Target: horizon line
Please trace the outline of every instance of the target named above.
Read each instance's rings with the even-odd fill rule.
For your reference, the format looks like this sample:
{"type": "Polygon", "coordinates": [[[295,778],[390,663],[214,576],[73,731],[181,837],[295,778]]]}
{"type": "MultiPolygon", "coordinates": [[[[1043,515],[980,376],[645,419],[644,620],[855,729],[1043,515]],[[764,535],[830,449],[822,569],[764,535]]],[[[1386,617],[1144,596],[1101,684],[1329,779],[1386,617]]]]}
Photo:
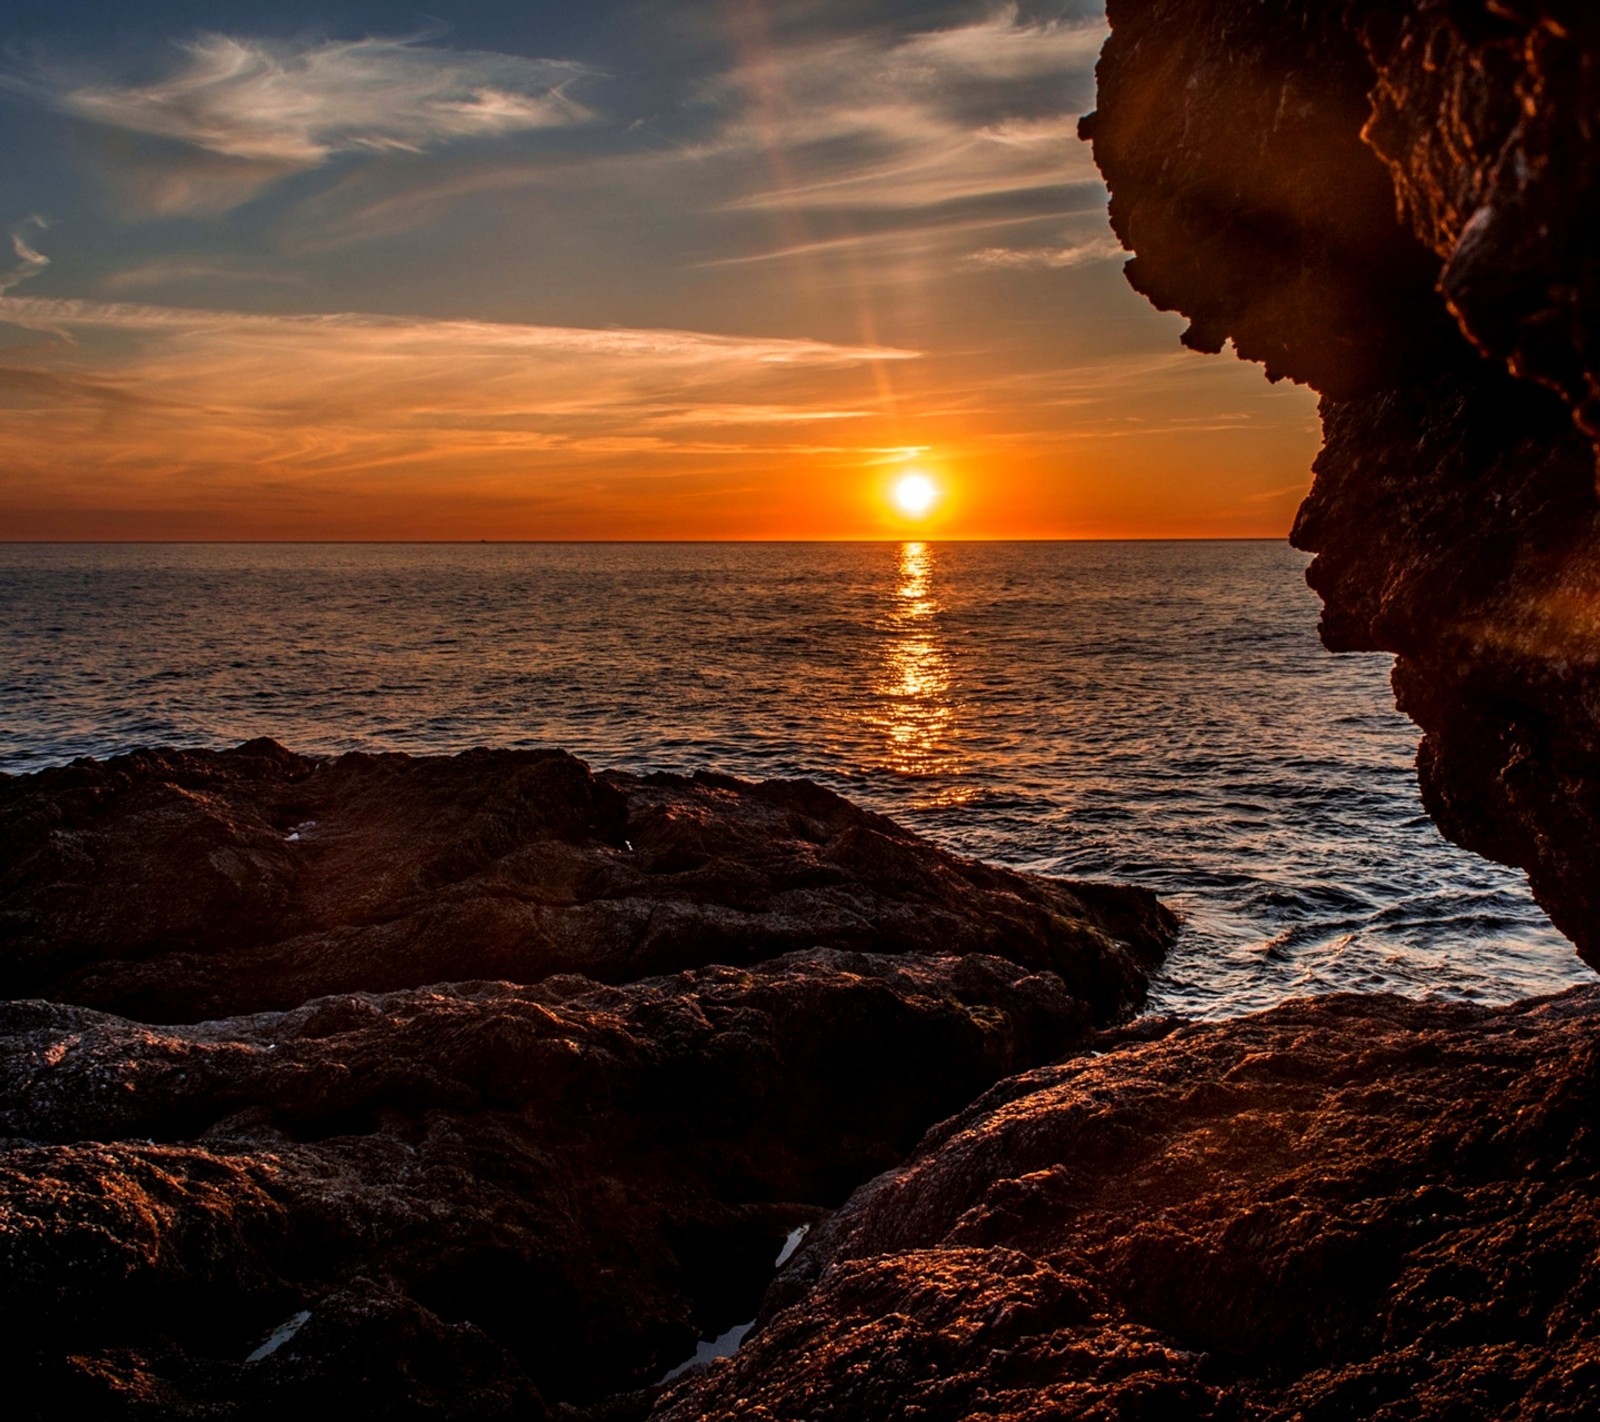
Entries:
{"type": "Polygon", "coordinates": [[[971,537],[967,538],[898,536],[819,538],[625,538],[435,539],[383,538],[118,538],[0,539],[0,547],[73,546],[572,546],[777,545],[929,543],[956,544],[1020,543],[1056,544],[1071,543],[1188,543],[1254,542],[1290,544],[1287,536],[1240,535],[1167,536],[1041,537],[971,537]]]}

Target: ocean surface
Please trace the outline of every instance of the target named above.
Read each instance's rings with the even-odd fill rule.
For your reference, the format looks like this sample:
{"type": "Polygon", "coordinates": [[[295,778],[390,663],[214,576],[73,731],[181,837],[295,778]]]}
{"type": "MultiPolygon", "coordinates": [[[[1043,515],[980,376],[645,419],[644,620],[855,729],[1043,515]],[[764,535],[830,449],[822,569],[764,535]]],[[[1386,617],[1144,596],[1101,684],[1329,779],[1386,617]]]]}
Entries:
{"type": "Polygon", "coordinates": [[[1329,656],[1316,641],[1317,599],[1303,586],[1304,557],[1278,543],[613,545],[0,545],[0,770],[16,773],[153,744],[224,746],[265,734],[305,753],[379,748],[444,753],[475,746],[562,746],[597,766],[813,778],[962,852],[1038,872],[1145,883],[1185,917],[1185,934],[1153,992],[1154,1010],[1225,1017],[1304,993],[1355,988],[1495,1003],[1593,980],[1529,897],[1521,876],[1447,845],[1421,811],[1412,767],[1416,730],[1392,708],[1386,656],[1329,656]]]}

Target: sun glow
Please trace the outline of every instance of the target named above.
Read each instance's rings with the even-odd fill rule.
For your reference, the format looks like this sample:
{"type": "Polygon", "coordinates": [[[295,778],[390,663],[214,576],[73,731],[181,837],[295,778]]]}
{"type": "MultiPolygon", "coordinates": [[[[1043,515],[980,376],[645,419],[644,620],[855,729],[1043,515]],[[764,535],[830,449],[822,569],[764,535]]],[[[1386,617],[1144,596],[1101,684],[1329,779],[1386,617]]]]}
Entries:
{"type": "Polygon", "coordinates": [[[901,477],[893,487],[891,497],[896,507],[905,515],[911,518],[921,518],[927,514],[938,500],[940,492],[938,488],[928,476],[919,472],[909,472],[901,477]]]}

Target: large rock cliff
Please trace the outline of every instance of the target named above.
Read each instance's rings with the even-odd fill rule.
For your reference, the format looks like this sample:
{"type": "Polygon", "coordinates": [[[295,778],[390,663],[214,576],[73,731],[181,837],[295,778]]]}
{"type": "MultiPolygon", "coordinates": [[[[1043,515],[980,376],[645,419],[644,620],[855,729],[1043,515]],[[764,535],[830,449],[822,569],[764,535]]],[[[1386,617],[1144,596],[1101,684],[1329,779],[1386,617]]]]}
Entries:
{"type": "Polygon", "coordinates": [[[1597,232],[1600,13],[1583,0],[1110,0],[1111,37],[1101,61],[1099,109],[1083,123],[1111,188],[1113,225],[1134,256],[1127,276],[1155,304],[1190,317],[1186,343],[1211,352],[1231,341],[1240,356],[1321,391],[1326,443],[1292,540],[1317,555],[1307,576],[1324,600],[1323,637],[1330,649],[1393,651],[1398,702],[1424,731],[1417,764],[1425,803],[1444,833],[1472,850],[1525,869],[1540,901],[1589,963],[1600,964],[1600,551],[1595,475],[1600,413],[1600,297],[1597,232]]]}

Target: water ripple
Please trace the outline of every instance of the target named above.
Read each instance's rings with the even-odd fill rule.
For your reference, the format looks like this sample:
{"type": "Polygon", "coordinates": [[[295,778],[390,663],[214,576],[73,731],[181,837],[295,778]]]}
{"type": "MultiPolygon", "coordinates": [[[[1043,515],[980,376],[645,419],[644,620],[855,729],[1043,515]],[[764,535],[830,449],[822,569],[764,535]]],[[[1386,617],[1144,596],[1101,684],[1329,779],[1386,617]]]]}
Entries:
{"type": "Polygon", "coordinates": [[[813,777],[964,852],[1042,872],[1146,882],[1186,916],[1186,934],[1154,993],[1157,1008],[1210,1017],[1239,1013],[1303,992],[1376,988],[1490,1003],[1557,989],[1590,977],[1529,898],[1520,876],[1446,845],[1420,810],[1412,769],[1416,731],[1392,709],[1386,657],[1329,657],[1315,641],[1316,602],[1303,585],[1304,558],[1279,544],[0,546],[0,766],[14,772],[158,742],[223,745],[266,734],[304,751],[387,748],[450,753],[476,745],[564,747],[598,765],[813,777]]]}

